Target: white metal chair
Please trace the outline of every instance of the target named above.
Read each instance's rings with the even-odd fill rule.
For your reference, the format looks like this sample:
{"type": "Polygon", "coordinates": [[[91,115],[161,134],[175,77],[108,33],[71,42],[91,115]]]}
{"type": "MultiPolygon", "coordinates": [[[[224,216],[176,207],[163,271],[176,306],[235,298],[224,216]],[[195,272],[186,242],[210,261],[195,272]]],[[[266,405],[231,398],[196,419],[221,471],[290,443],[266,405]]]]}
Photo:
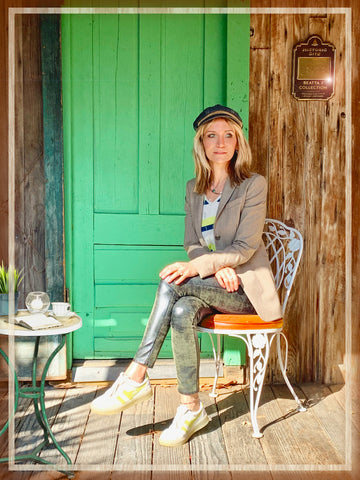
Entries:
{"type": "MultiPolygon", "coordinates": [[[[283,327],[283,318],[270,322],[265,322],[257,315],[241,315],[214,314],[204,318],[197,328],[201,332],[209,333],[213,349],[215,364],[215,375],[213,389],[209,396],[216,397],[215,391],[221,363],[221,350],[220,335],[227,335],[241,339],[246,343],[250,364],[250,411],[253,430],[253,437],[260,438],[264,435],[259,431],[257,420],[257,412],[263,385],[271,345],[275,337],[277,341],[277,352],[279,363],[284,380],[296,402],[298,411],[305,411],[305,408],[292,387],[286,373],[287,364],[288,344],[286,337],[282,331],[283,327]],[[283,361],[281,350],[281,336],[285,341],[285,361],[283,361]],[[217,334],[217,348],[216,348],[211,334],[217,334]]],[[[282,313],[284,314],[286,306],[303,250],[303,240],[299,231],[286,225],[278,220],[266,219],[263,237],[265,245],[273,271],[276,287],[278,291],[282,288],[282,313]]]]}

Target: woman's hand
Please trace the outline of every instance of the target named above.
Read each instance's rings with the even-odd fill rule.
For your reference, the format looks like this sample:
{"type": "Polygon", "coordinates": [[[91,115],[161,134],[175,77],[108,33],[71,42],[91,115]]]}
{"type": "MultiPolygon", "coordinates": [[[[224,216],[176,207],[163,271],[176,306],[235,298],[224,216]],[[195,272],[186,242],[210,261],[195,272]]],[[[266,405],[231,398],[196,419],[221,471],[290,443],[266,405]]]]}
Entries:
{"type": "Polygon", "coordinates": [[[177,285],[181,284],[186,278],[195,277],[198,273],[197,269],[189,262],[176,262],[165,267],[160,271],[159,275],[162,279],[167,281],[169,283],[173,282],[177,285]]]}
{"type": "Polygon", "coordinates": [[[215,272],[215,276],[219,283],[221,287],[225,288],[228,292],[234,292],[238,290],[239,286],[239,278],[234,269],[230,267],[225,267],[215,272]]]}

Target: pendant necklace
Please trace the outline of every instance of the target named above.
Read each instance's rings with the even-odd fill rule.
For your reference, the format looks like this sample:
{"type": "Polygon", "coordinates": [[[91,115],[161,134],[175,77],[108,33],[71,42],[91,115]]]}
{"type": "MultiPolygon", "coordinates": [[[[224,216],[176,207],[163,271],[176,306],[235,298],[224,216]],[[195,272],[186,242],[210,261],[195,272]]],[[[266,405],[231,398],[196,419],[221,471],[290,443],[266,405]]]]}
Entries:
{"type": "MultiPolygon", "coordinates": [[[[211,192],[217,195],[221,195],[222,194],[222,190],[218,192],[217,190],[216,192],[216,188],[214,184],[213,183],[210,187],[211,192]]],[[[219,182],[218,186],[220,186],[222,184],[224,185],[225,182],[219,182]]]]}

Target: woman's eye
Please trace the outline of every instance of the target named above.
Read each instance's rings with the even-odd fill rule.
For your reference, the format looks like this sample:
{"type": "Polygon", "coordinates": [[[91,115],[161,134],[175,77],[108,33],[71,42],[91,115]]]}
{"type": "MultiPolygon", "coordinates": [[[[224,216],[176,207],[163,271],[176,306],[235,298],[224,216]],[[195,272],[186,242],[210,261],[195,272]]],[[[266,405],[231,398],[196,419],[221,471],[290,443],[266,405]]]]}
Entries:
{"type": "Polygon", "coordinates": [[[232,138],[233,136],[233,134],[231,133],[229,133],[227,134],[226,135],[227,138],[232,138]]]}
{"type": "Polygon", "coordinates": [[[215,134],[208,134],[207,137],[210,138],[214,138],[215,136],[215,134]]]}

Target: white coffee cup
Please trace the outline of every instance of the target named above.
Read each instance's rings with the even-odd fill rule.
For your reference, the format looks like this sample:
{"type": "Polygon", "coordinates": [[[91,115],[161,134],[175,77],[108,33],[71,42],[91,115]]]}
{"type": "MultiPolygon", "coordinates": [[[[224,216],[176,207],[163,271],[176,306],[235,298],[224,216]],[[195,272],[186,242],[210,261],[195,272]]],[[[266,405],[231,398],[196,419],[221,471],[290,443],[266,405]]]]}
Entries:
{"type": "Polygon", "coordinates": [[[65,316],[69,314],[71,304],[64,302],[52,302],[52,307],[53,313],[57,316],[65,316]]]}

